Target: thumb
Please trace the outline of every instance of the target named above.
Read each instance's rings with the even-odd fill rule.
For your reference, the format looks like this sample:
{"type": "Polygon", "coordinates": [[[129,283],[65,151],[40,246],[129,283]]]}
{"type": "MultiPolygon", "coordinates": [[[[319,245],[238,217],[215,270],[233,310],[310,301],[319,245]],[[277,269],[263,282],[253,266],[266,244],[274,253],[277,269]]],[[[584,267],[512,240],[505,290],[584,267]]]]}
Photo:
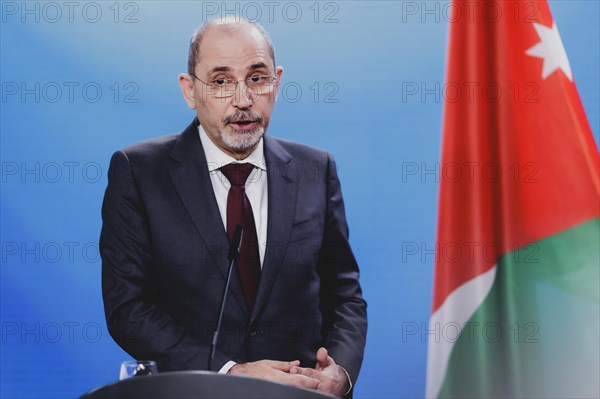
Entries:
{"type": "Polygon", "coordinates": [[[332,358],[328,356],[328,352],[326,348],[322,347],[317,350],[316,357],[317,363],[315,368],[318,370],[321,370],[326,367],[329,366],[333,359],[332,358]]]}

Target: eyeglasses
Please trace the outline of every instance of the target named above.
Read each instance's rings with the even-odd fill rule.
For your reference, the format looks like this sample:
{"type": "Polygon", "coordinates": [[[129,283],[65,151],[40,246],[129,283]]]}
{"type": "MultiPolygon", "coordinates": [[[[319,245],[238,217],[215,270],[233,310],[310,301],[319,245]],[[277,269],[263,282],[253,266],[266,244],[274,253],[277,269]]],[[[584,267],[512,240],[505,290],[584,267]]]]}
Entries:
{"type": "Polygon", "coordinates": [[[226,98],[234,96],[237,88],[238,83],[244,81],[249,91],[258,96],[268,94],[271,90],[276,80],[276,77],[271,75],[253,75],[247,78],[238,81],[226,78],[219,78],[209,82],[205,82],[197,77],[195,74],[191,74],[192,77],[207,86],[207,94],[217,98],[226,98]]]}

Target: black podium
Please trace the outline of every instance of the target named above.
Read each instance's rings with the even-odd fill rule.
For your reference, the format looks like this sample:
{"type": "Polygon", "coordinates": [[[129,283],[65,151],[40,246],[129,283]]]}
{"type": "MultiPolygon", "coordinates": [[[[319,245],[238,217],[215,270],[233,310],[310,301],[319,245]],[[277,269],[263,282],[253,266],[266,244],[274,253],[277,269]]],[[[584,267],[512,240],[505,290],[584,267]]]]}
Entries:
{"type": "Polygon", "coordinates": [[[332,397],[321,394],[315,391],[289,386],[258,379],[235,376],[204,371],[184,371],[182,372],[168,372],[147,376],[135,377],[101,387],[83,395],[79,399],[184,399],[204,399],[210,398],[221,399],[244,398],[267,399],[331,399],[332,397]]]}

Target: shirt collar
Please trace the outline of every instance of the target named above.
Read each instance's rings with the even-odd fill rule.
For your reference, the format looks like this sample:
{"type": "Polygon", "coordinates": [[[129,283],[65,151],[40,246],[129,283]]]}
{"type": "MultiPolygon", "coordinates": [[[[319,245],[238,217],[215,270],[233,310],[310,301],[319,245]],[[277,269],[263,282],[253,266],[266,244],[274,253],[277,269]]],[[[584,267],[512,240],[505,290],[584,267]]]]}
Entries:
{"type": "Polygon", "coordinates": [[[198,125],[199,136],[205,153],[209,172],[215,171],[221,167],[231,163],[250,163],[259,169],[266,171],[266,164],[264,156],[264,142],[262,138],[253,152],[246,158],[242,160],[237,160],[224,152],[214,144],[214,143],[208,136],[201,125],[198,125]]]}

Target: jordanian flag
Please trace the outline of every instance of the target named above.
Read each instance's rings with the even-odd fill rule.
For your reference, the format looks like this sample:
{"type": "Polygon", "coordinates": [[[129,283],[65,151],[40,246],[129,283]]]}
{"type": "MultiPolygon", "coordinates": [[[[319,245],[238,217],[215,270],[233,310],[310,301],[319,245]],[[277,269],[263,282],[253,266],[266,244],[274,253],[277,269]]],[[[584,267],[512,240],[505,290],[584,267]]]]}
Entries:
{"type": "Polygon", "coordinates": [[[452,7],[445,103],[438,233],[433,304],[428,333],[427,397],[599,398],[600,382],[600,157],[577,90],[572,70],[555,21],[545,1],[453,1],[452,7]]]}

